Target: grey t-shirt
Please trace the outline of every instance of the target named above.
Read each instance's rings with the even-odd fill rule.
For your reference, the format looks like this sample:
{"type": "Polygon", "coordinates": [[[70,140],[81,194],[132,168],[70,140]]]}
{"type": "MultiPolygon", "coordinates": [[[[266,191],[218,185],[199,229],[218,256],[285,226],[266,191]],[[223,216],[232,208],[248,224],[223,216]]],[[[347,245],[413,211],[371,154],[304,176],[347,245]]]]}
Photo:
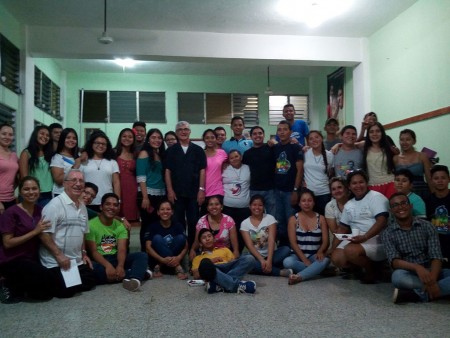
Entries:
{"type": "Polygon", "coordinates": [[[341,149],[335,154],[333,166],[335,171],[335,176],[342,177],[346,178],[347,174],[350,172],[361,168],[363,163],[363,154],[362,150],[356,148],[348,151],[341,149]]]}

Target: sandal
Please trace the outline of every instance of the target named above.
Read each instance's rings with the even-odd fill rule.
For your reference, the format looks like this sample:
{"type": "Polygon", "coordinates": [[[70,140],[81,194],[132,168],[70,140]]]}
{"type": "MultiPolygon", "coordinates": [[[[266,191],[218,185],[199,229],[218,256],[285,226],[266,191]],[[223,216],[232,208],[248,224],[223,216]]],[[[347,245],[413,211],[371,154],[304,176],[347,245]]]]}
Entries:
{"type": "Polygon", "coordinates": [[[163,276],[163,275],[160,270],[160,266],[158,265],[157,264],[154,268],[153,273],[153,278],[158,278],[163,276]]]}
{"type": "Polygon", "coordinates": [[[178,279],[181,280],[186,280],[188,277],[181,266],[179,266],[175,268],[175,271],[178,279]]]}
{"type": "Polygon", "coordinates": [[[293,274],[289,276],[288,285],[294,285],[300,283],[302,280],[301,276],[300,276],[297,274],[293,274]]]}

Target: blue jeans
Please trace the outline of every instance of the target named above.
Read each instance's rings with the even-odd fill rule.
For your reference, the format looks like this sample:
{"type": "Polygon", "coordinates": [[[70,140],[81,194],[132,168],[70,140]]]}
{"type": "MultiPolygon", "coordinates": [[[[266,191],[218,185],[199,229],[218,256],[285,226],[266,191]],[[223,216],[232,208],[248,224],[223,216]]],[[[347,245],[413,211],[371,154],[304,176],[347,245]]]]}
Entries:
{"type": "Polygon", "coordinates": [[[326,257],[322,261],[317,260],[317,258],[315,254],[307,258],[313,263],[308,266],[300,260],[296,254],[291,254],[289,257],[285,258],[283,264],[285,268],[291,269],[303,279],[301,280],[307,280],[312,278],[320,274],[330,263],[330,259],[326,257]]]}
{"type": "Polygon", "coordinates": [[[263,196],[264,198],[265,203],[264,204],[266,213],[276,217],[276,207],[275,190],[271,189],[273,190],[262,191],[256,190],[251,190],[250,192],[250,196],[252,197],[257,194],[263,196]]]}
{"type": "MultiPolygon", "coordinates": [[[[420,297],[424,301],[428,301],[428,297],[427,293],[423,291],[423,284],[415,272],[407,270],[399,269],[395,269],[392,275],[392,283],[396,288],[412,290],[416,292],[420,297]]],[[[440,274],[438,278],[438,283],[440,290],[441,296],[445,296],[450,295],[450,269],[442,269],[440,274]]]]}
{"type": "Polygon", "coordinates": [[[295,211],[291,205],[291,198],[292,192],[286,192],[278,190],[274,190],[274,192],[276,203],[276,215],[274,215],[278,222],[277,225],[277,238],[280,242],[280,245],[289,245],[289,242],[287,232],[287,228],[288,222],[290,217],[294,215],[295,211]]]}
{"type": "Polygon", "coordinates": [[[268,274],[264,273],[260,261],[255,259],[255,262],[254,267],[251,273],[256,274],[262,274],[276,276],[280,276],[280,271],[283,267],[283,260],[288,256],[290,252],[290,248],[287,246],[281,246],[274,251],[272,259],[272,269],[270,273],[268,274]]]}
{"type": "MultiPolygon", "coordinates": [[[[136,252],[127,254],[125,261],[124,267],[125,273],[125,278],[129,279],[134,278],[142,281],[148,268],[148,257],[146,253],[142,252],[136,252]]],[[[93,261],[94,273],[97,284],[104,284],[108,283],[105,266],[93,261]]],[[[116,267],[118,263],[117,259],[117,255],[104,255],[103,257],[115,267],[116,267]]]]}
{"type": "MultiPolygon", "coordinates": [[[[156,252],[157,252],[159,256],[164,257],[169,257],[178,256],[184,248],[187,240],[185,234],[179,234],[174,237],[169,244],[161,235],[155,235],[151,241],[151,245],[156,252]]],[[[158,263],[154,259],[150,257],[151,264],[152,268],[158,263]]]]}
{"type": "Polygon", "coordinates": [[[216,276],[213,281],[222,287],[228,292],[236,292],[242,277],[247,273],[253,269],[255,262],[255,258],[251,255],[244,255],[230,262],[222,264],[216,264],[216,276]]]}

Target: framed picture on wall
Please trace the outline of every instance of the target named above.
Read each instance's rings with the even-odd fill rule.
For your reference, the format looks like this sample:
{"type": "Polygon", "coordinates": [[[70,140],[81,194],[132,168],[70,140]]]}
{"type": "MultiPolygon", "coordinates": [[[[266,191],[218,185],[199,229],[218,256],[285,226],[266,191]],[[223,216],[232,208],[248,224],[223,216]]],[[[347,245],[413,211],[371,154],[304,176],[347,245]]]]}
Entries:
{"type": "Polygon", "coordinates": [[[328,75],[327,78],[328,100],[327,105],[327,118],[335,118],[339,123],[339,127],[342,128],[345,124],[344,94],[345,72],[345,68],[341,67],[333,73],[328,75]]]}
{"type": "Polygon", "coordinates": [[[84,131],[84,142],[87,142],[92,134],[96,132],[101,131],[101,129],[99,128],[85,128],[84,131]]]}

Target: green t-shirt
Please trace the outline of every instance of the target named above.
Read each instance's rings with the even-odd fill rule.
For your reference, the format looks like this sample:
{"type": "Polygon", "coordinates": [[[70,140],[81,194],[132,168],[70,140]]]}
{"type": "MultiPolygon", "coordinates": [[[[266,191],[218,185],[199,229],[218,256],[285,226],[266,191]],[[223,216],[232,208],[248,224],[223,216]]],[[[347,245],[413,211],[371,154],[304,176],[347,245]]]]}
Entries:
{"type": "Polygon", "coordinates": [[[86,234],[86,240],[95,242],[97,250],[101,255],[116,255],[118,250],[118,240],[128,238],[128,233],[124,225],[119,221],[114,219],[112,224],[109,226],[105,226],[100,220],[98,216],[89,221],[89,233],[86,234]]]}
{"type": "Polygon", "coordinates": [[[53,188],[53,179],[49,165],[50,164],[46,161],[44,156],[40,156],[39,159],[38,165],[30,171],[30,176],[32,176],[38,179],[39,181],[40,187],[40,191],[43,192],[51,192],[53,188]]]}

